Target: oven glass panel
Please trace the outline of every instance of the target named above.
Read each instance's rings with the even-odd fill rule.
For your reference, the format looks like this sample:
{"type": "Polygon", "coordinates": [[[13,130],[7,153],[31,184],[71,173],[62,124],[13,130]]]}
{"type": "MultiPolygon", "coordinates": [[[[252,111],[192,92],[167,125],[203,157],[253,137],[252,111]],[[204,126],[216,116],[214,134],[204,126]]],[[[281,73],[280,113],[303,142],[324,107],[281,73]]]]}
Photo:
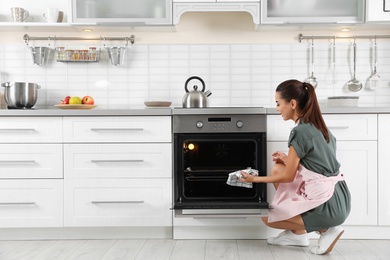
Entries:
{"type": "Polygon", "coordinates": [[[208,198],[217,199],[228,199],[233,200],[244,199],[252,199],[259,196],[257,188],[248,188],[232,186],[227,184],[228,174],[235,171],[245,169],[249,167],[256,169],[259,164],[258,162],[259,158],[258,154],[263,149],[258,149],[258,140],[255,138],[246,138],[243,136],[237,139],[230,135],[230,138],[208,139],[199,138],[184,139],[182,143],[182,153],[183,197],[187,199],[204,199],[208,198]]]}

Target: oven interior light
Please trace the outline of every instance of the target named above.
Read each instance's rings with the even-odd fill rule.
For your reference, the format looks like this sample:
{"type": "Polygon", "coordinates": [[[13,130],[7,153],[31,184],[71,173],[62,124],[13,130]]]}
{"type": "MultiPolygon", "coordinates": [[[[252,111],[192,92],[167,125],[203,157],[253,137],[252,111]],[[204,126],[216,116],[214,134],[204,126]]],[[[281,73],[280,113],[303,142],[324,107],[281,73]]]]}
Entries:
{"type": "Polygon", "coordinates": [[[195,148],[194,144],[190,143],[188,145],[188,149],[191,150],[193,150],[195,148]]]}

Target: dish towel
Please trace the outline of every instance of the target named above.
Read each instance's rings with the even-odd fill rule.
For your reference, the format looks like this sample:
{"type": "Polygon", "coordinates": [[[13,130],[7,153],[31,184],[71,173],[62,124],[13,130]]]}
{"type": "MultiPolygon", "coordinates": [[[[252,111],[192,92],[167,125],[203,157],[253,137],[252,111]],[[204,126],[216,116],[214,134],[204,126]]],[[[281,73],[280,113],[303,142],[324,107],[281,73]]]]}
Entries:
{"type": "Polygon", "coordinates": [[[226,183],[229,185],[234,186],[249,188],[250,188],[254,187],[252,183],[242,182],[237,179],[242,177],[242,176],[241,172],[243,171],[244,172],[251,175],[258,176],[258,170],[249,168],[247,169],[241,170],[230,173],[229,172],[228,178],[226,183]]]}

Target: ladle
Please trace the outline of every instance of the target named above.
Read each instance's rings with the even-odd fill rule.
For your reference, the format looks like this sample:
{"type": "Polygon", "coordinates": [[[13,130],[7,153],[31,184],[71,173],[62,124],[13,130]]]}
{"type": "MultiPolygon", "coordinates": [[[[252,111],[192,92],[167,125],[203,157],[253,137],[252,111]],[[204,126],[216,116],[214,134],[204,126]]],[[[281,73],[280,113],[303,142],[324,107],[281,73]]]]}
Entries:
{"type": "Polygon", "coordinates": [[[369,89],[374,90],[379,87],[380,87],[381,83],[381,79],[378,73],[377,72],[377,47],[376,36],[375,38],[374,46],[373,50],[374,64],[374,68],[372,73],[370,77],[369,78],[369,89]]]}
{"type": "Polygon", "coordinates": [[[354,40],[353,49],[353,78],[349,81],[347,82],[347,86],[349,90],[353,92],[357,92],[361,90],[363,86],[363,85],[360,81],[356,79],[356,40],[354,40]]]}
{"type": "Polygon", "coordinates": [[[314,37],[312,38],[311,49],[311,75],[307,78],[306,82],[311,84],[314,88],[316,88],[318,84],[316,77],[314,77],[314,37]]]}

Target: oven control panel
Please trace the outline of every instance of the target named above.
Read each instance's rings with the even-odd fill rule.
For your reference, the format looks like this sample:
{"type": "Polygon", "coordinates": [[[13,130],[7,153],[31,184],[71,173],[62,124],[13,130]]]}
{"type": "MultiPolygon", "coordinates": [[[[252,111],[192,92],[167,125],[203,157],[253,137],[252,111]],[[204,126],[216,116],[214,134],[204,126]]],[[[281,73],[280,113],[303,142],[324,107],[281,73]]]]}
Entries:
{"type": "Polygon", "coordinates": [[[252,114],[248,115],[230,115],[229,116],[223,115],[175,115],[173,118],[173,133],[195,133],[202,132],[206,133],[227,132],[266,132],[266,116],[261,114],[262,115],[252,114]]]}

